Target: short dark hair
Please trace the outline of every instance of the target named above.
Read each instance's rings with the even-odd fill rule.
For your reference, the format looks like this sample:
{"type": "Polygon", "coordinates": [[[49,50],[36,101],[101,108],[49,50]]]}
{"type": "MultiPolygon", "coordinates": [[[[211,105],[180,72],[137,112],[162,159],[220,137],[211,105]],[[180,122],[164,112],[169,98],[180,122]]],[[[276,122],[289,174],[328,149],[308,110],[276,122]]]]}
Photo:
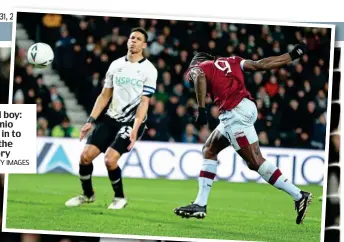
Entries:
{"type": "Polygon", "coordinates": [[[190,67],[198,64],[199,63],[209,60],[215,60],[215,57],[207,53],[203,52],[200,52],[196,53],[191,61],[190,66],[190,67]]]}
{"type": "Polygon", "coordinates": [[[185,74],[184,78],[186,78],[188,80],[192,80],[190,73],[191,68],[205,61],[210,60],[214,60],[216,59],[215,56],[213,56],[207,53],[203,52],[197,52],[192,59],[188,68],[185,74]]]}
{"type": "Polygon", "coordinates": [[[145,38],[145,42],[147,42],[148,38],[148,34],[147,33],[145,29],[144,31],[144,29],[140,27],[135,27],[137,28],[133,28],[131,31],[131,33],[135,32],[139,32],[143,34],[145,38]]]}

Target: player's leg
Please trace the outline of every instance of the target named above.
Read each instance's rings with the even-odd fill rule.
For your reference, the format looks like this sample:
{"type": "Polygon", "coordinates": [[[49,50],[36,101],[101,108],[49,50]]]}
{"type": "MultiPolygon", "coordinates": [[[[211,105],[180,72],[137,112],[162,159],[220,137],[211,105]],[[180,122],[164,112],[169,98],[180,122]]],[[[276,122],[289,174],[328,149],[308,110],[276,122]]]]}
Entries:
{"type": "Polygon", "coordinates": [[[296,222],[299,224],[303,220],[307,210],[307,208],[312,199],[312,194],[302,191],[288,180],[282,173],[278,167],[270,161],[266,160],[262,155],[259,146],[258,136],[254,127],[254,123],[256,119],[257,110],[255,105],[250,100],[246,100],[241,103],[239,107],[234,109],[232,113],[232,122],[228,125],[226,129],[231,140],[234,148],[237,152],[246,162],[249,168],[259,173],[265,181],[280,190],[282,190],[290,195],[294,200],[298,214],[296,222]]]}
{"type": "Polygon", "coordinates": [[[246,161],[249,168],[259,173],[265,181],[278,189],[283,191],[287,193],[292,197],[295,202],[295,208],[298,214],[296,219],[296,223],[299,224],[302,222],[306,215],[307,209],[312,200],[312,194],[308,192],[303,191],[297,187],[292,183],[285,177],[277,166],[270,161],[264,159],[261,153],[258,142],[256,142],[244,147],[237,151],[240,156],[246,161]]]}
{"type": "MultiPolygon", "coordinates": [[[[118,132],[116,136],[115,140],[111,145],[106,151],[105,156],[105,162],[108,172],[108,176],[110,180],[114,193],[114,197],[112,202],[108,208],[111,209],[120,209],[124,208],[127,204],[127,199],[124,194],[121,168],[117,165],[120,158],[124,153],[128,152],[128,147],[130,143],[130,134],[133,129],[129,126],[122,126],[118,132]]],[[[145,129],[145,123],[139,128],[138,135],[138,140],[141,138],[145,129]]]]}
{"type": "Polygon", "coordinates": [[[283,176],[283,175],[279,168],[270,161],[264,159],[262,155],[260,150],[258,141],[241,148],[237,151],[240,156],[245,160],[249,168],[250,169],[255,171],[259,173],[265,181],[279,189],[284,191],[290,195],[296,202],[302,197],[301,190],[293,184],[289,182],[287,178],[283,176]]]}
{"type": "Polygon", "coordinates": [[[93,145],[87,144],[82,152],[80,156],[79,169],[79,179],[80,179],[83,192],[84,193],[80,195],[72,198],[68,200],[65,204],[65,205],[70,207],[79,206],[85,203],[90,203],[95,201],[95,197],[93,188],[92,183],[92,179],[93,165],[92,161],[99,155],[101,151],[95,146],[93,145]]]}
{"type": "Polygon", "coordinates": [[[224,149],[230,145],[230,142],[223,136],[218,127],[209,137],[204,145],[202,150],[203,160],[203,165],[200,172],[199,177],[199,190],[198,194],[194,203],[202,206],[206,206],[208,201],[209,194],[214,180],[216,175],[218,163],[218,154],[224,149]]]}
{"type": "Polygon", "coordinates": [[[109,143],[110,136],[111,132],[111,128],[106,122],[102,122],[97,124],[94,130],[88,138],[87,143],[84,148],[80,155],[79,166],[79,178],[81,182],[81,186],[84,194],[71,198],[64,205],[71,207],[75,206],[79,206],[85,203],[95,202],[95,197],[92,182],[93,164],[93,160],[102,152],[104,152],[109,143]]]}
{"type": "Polygon", "coordinates": [[[211,134],[208,138],[202,150],[203,158],[203,165],[201,169],[198,182],[199,182],[199,190],[196,199],[193,203],[186,206],[180,207],[175,209],[174,211],[176,215],[184,217],[189,217],[204,218],[206,215],[206,209],[210,192],[216,175],[218,163],[217,155],[224,149],[230,145],[230,143],[226,137],[222,135],[220,130],[223,129],[223,125],[221,123],[211,134]]]}
{"type": "Polygon", "coordinates": [[[124,208],[127,204],[127,201],[124,195],[122,176],[122,172],[120,167],[118,166],[118,162],[121,156],[124,152],[123,151],[119,152],[116,148],[109,147],[106,152],[105,155],[105,164],[108,171],[108,176],[110,180],[114,193],[114,197],[112,202],[108,208],[111,209],[120,209],[124,208]]]}
{"type": "Polygon", "coordinates": [[[94,192],[92,184],[93,163],[93,161],[101,152],[98,147],[94,145],[86,144],[86,145],[83,151],[80,156],[79,171],[79,175],[82,186],[84,196],[90,197],[94,195],[94,192]]]}

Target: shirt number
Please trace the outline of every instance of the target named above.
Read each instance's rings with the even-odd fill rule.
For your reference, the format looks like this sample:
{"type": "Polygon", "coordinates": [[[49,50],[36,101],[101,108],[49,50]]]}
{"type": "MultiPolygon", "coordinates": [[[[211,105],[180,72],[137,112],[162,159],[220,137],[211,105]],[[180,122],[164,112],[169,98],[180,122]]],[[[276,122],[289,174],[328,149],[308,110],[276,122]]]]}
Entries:
{"type": "Polygon", "coordinates": [[[230,65],[227,60],[216,60],[215,63],[215,67],[220,70],[224,72],[226,72],[226,74],[228,74],[232,72],[231,69],[230,65]],[[221,64],[223,65],[220,65],[221,64]]]}
{"type": "Polygon", "coordinates": [[[119,131],[118,133],[122,139],[126,139],[129,138],[132,131],[132,127],[128,126],[123,126],[119,131]]]}

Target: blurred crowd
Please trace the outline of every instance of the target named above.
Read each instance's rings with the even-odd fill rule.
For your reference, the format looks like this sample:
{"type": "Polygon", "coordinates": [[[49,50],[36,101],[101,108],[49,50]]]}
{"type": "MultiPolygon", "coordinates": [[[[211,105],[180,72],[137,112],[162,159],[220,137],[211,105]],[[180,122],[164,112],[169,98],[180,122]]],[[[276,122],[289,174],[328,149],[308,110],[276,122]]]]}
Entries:
{"type": "MultiPolygon", "coordinates": [[[[158,68],[158,82],[156,92],[150,103],[148,129],[143,140],[192,143],[203,143],[218,124],[218,111],[208,97],[207,102],[209,124],[201,129],[193,124],[197,108],[193,85],[185,80],[183,75],[196,51],[205,51],[216,56],[226,56],[237,55],[255,60],[288,52],[299,40],[306,40],[310,51],[298,61],[285,67],[268,72],[250,74],[246,74],[247,88],[256,100],[259,112],[256,128],[262,146],[324,149],[325,140],[330,48],[330,31],[326,29],[271,26],[184,21],[75,16],[54,14],[38,14],[34,16],[22,14],[18,19],[28,32],[29,38],[50,44],[54,49],[56,55],[53,67],[89,113],[101,89],[106,71],[112,61],[126,54],[126,42],[132,28],[139,26],[147,29],[149,46],[145,51],[145,55],[158,68]]],[[[14,93],[14,102],[37,103],[37,108],[39,123],[37,130],[39,136],[58,136],[73,137],[79,134],[70,123],[65,111],[63,100],[54,86],[49,87],[44,84],[44,76],[33,76],[32,67],[25,63],[25,53],[18,48],[16,62],[14,93]]]]}

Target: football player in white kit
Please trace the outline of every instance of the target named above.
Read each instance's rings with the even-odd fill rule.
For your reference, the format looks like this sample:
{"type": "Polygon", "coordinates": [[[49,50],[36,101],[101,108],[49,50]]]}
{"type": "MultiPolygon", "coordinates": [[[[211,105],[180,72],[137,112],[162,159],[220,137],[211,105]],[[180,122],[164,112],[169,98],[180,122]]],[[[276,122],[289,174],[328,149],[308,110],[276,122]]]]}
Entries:
{"type": "Polygon", "coordinates": [[[80,157],[79,172],[83,193],[68,200],[65,205],[69,207],[79,206],[83,204],[90,203],[95,201],[95,194],[92,185],[93,160],[101,153],[105,153],[105,164],[107,168],[109,177],[114,193],[114,197],[108,209],[123,209],[127,204],[127,199],[124,194],[121,172],[118,162],[122,154],[130,151],[134,145],[135,141],[141,137],[146,127],[147,112],[150,98],[155,92],[158,73],[157,70],[151,62],[143,56],[143,51],[147,46],[147,34],[145,30],[140,28],[136,28],[131,31],[127,44],[128,50],[127,55],[120,58],[112,62],[106,74],[105,83],[102,92],[98,97],[89,118],[81,130],[80,139],[81,141],[91,129],[94,124],[95,128],[89,137],[80,157]],[[108,110],[102,119],[100,115],[112,96],[108,110]]]}

